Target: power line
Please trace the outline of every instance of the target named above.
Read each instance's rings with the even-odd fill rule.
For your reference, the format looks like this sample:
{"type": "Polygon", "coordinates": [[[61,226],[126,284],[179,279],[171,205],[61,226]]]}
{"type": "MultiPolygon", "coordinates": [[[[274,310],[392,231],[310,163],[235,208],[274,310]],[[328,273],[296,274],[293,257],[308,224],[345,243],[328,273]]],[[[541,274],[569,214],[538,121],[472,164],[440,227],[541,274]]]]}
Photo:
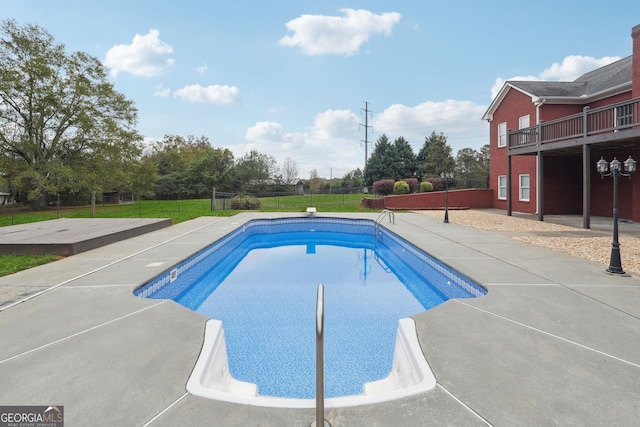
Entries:
{"type": "Polygon", "coordinates": [[[371,111],[368,108],[368,104],[370,104],[366,101],[362,101],[365,103],[365,108],[360,110],[365,112],[365,121],[364,125],[360,123],[360,126],[363,126],[365,130],[365,138],[363,142],[364,142],[365,146],[365,158],[364,165],[366,168],[366,164],[368,159],[368,146],[369,142],[368,137],[368,132],[369,128],[372,128],[372,126],[368,125],[368,121],[369,115],[371,111]]]}

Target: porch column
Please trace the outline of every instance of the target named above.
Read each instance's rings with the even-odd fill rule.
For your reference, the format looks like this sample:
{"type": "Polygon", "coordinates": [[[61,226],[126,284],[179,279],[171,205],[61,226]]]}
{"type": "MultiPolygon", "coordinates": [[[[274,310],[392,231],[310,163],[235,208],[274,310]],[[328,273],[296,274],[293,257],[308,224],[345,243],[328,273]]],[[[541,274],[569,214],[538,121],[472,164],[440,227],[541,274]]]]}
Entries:
{"type": "Polygon", "coordinates": [[[512,161],[512,157],[509,153],[507,156],[507,175],[506,179],[507,183],[507,189],[506,193],[507,201],[507,215],[512,217],[512,206],[511,187],[512,161]]]}
{"type": "Polygon", "coordinates": [[[582,210],[583,212],[583,228],[590,229],[590,223],[591,209],[590,211],[591,203],[591,187],[590,183],[591,161],[591,155],[590,157],[591,150],[589,144],[584,144],[583,147],[583,206],[582,210]]]}
{"type": "Polygon", "coordinates": [[[543,157],[542,152],[539,150],[536,159],[537,163],[536,190],[536,196],[538,211],[537,216],[539,221],[544,221],[544,197],[543,180],[544,176],[543,157]]]}

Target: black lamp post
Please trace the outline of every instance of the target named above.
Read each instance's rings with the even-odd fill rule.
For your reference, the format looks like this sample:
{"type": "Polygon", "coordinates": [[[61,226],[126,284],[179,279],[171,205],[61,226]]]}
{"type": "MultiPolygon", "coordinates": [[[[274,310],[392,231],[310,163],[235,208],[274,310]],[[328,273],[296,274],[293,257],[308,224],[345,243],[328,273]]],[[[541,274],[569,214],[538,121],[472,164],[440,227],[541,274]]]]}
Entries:
{"type": "Polygon", "coordinates": [[[453,173],[443,173],[445,172],[441,173],[441,178],[444,179],[445,183],[445,210],[444,223],[449,223],[448,214],[448,183],[450,179],[453,179],[453,173]]]}
{"type": "Polygon", "coordinates": [[[597,171],[601,174],[601,177],[608,176],[612,176],[614,185],[613,190],[613,238],[609,266],[606,271],[609,273],[621,275],[625,274],[622,268],[621,261],[618,237],[618,180],[619,176],[630,176],[635,172],[637,162],[630,156],[624,163],[624,168],[625,172],[621,172],[621,162],[615,158],[609,163],[601,157],[601,158],[596,164],[597,171]]]}

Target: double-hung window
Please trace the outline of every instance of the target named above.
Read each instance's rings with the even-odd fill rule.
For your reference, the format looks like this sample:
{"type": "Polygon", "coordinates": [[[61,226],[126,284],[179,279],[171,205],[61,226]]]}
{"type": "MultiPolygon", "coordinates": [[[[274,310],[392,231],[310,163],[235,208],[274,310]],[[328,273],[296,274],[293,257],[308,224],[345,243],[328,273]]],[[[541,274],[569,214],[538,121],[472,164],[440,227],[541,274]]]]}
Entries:
{"type": "Polygon", "coordinates": [[[499,123],[497,128],[498,132],[498,140],[497,147],[505,147],[507,144],[507,126],[506,122],[502,122],[504,123],[499,123]]]}
{"type": "Polygon", "coordinates": [[[507,176],[505,175],[499,175],[498,178],[498,199],[502,200],[506,200],[507,198],[507,176]]]}
{"type": "MultiPolygon", "coordinates": [[[[527,116],[523,116],[519,117],[519,129],[524,129],[529,127],[530,125],[530,115],[525,115],[527,116]]],[[[524,133],[524,132],[519,134],[519,143],[522,144],[527,144],[531,141],[531,137],[529,133],[524,133]]]]}
{"type": "Polygon", "coordinates": [[[522,201],[526,201],[526,202],[530,201],[530,175],[526,174],[521,174],[523,175],[519,175],[519,200],[522,201]]]}

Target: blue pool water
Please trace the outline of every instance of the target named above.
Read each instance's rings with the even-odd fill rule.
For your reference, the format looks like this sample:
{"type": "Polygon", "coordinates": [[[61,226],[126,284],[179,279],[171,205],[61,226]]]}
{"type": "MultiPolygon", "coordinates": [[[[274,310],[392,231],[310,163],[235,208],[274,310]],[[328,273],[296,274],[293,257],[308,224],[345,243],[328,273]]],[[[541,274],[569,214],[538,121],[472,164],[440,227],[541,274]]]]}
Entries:
{"type": "Polygon", "coordinates": [[[318,284],[323,283],[325,290],[325,393],[328,398],[362,393],[363,383],[386,378],[391,368],[398,320],[431,308],[451,298],[484,296],[484,289],[372,221],[317,218],[294,218],[290,219],[252,221],[185,262],[136,291],[136,295],[153,298],[169,298],[208,317],[223,320],[230,373],[236,379],[257,384],[260,395],[295,398],[313,398],[315,394],[315,301],[318,284]]]}

